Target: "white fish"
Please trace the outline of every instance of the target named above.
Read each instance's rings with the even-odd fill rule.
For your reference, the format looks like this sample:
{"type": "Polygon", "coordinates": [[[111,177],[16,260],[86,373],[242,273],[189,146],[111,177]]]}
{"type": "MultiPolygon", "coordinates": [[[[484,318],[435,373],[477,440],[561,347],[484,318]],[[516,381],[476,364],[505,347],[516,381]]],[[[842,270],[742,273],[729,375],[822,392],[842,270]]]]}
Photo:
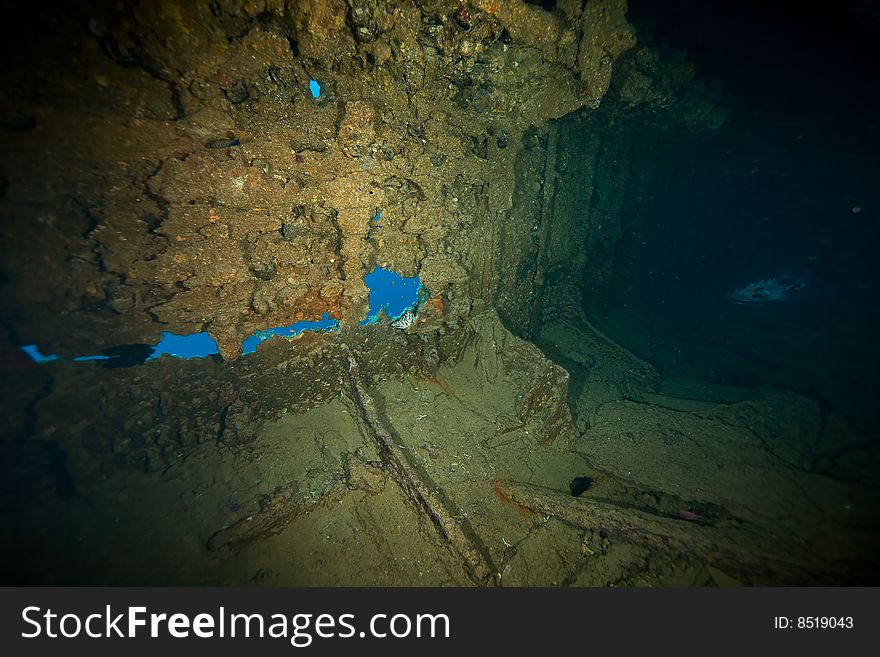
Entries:
{"type": "Polygon", "coordinates": [[[791,296],[805,288],[807,284],[787,276],[765,279],[748,285],[731,293],[730,297],[734,303],[743,304],[749,304],[787,301],[791,296]]]}
{"type": "Polygon", "coordinates": [[[391,322],[391,326],[396,329],[405,330],[414,324],[416,316],[416,307],[414,306],[409,308],[399,317],[391,322]]]}

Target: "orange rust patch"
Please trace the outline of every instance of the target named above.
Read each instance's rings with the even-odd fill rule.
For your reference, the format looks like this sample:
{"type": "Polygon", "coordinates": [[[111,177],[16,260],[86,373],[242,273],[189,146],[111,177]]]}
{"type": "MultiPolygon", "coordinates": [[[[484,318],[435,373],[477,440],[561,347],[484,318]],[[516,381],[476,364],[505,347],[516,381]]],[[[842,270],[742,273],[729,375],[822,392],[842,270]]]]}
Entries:
{"type": "Polygon", "coordinates": [[[520,515],[527,516],[534,515],[534,512],[512,500],[508,493],[503,488],[501,482],[501,478],[496,478],[492,484],[492,490],[497,499],[506,504],[513,506],[520,515]]]}
{"type": "Polygon", "coordinates": [[[431,385],[435,387],[448,396],[454,398],[458,398],[456,394],[448,383],[436,376],[430,375],[426,377],[426,381],[431,385]]]}
{"type": "Polygon", "coordinates": [[[438,297],[433,297],[425,302],[422,311],[431,316],[439,316],[443,315],[445,308],[442,298],[438,297]]]}

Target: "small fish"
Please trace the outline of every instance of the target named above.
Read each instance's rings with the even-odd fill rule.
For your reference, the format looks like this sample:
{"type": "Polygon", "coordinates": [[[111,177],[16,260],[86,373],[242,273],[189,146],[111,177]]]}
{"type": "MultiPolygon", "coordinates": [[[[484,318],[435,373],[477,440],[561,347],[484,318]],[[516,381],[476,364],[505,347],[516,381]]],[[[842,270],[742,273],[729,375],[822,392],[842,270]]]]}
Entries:
{"type": "Polygon", "coordinates": [[[415,321],[416,315],[416,311],[415,307],[410,307],[399,317],[391,322],[391,326],[397,329],[404,330],[412,326],[415,321]]]}
{"type": "Polygon", "coordinates": [[[236,138],[230,139],[221,139],[209,141],[206,145],[207,148],[218,149],[236,147],[241,145],[240,139],[236,138]]]}
{"type": "Polygon", "coordinates": [[[684,509],[677,512],[678,517],[684,520],[691,521],[699,521],[705,518],[701,515],[696,513],[689,510],[684,509]]]}

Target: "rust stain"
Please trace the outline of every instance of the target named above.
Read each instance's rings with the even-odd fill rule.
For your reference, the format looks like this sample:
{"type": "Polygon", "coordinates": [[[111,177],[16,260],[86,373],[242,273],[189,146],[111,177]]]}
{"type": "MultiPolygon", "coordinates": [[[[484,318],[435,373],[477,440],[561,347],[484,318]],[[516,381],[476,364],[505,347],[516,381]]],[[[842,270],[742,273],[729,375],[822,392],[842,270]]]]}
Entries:
{"type": "Polygon", "coordinates": [[[534,512],[512,500],[509,494],[504,489],[501,483],[502,479],[499,477],[494,480],[492,484],[492,490],[496,498],[502,502],[515,508],[519,514],[527,517],[535,515],[534,512]]]}
{"type": "Polygon", "coordinates": [[[452,398],[458,399],[457,395],[448,383],[437,376],[433,375],[429,375],[426,380],[430,385],[438,389],[446,395],[452,398]]]}

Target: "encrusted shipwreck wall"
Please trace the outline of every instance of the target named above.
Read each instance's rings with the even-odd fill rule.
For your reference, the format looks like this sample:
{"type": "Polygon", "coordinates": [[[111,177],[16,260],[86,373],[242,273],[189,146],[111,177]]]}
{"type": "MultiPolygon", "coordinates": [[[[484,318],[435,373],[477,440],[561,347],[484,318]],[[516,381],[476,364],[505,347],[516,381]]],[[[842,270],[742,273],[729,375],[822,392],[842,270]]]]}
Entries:
{"type": "Polygon", "coordinates": [[[621,2],[592,2],[552,14],[521,2],[322,2],[146,2],[30,23],[37,49],[20,42],[4,78],[7,129],[4,133],[4,320],[17,339],[67,357],[118,344],[155,342],[161,329],[183,334],[207,329],[227,361],[239,357],[242,340],[256,330],[330,313],[347,326],[365,317],[367,296],[362,276],[377,263],[423,279],[448,320],[468,315],[473,305],[492,301],[491,274],[499,226],[510,207],[514,181],[511,169],[525,129],[585,105],[597,105],[609,82],[612,60],[633,43],[621,2]],[[323,86],[317,101],[307,91],[310,78],[323,86]],[[370,220],[381,210],[381,228],[370,220]]]}
{"type": "Polygon", "coordinates": [[[80,472],[96,454],[110,455],[110,463],[156,469],[205,439],[234,443],[251,438],[262,419],[337,395],[344,361],[341,344],[358,345],[364,362],[377,371],[425,369],[448,355],[466,318],[493,305],[506,270],[521,268],[522,250],[505,248],[510,225],[523,219],[515,212],[516,165],[528,160],[529,140],[542,139],[548,120],[599,106],[611,83],[613,63],[635,43],[622,0],[564,0],[551,12],[520,0],[395,2],[378,0],[322,0],[194,3],[157,0],[19,10],[14,37],[3,42],[0,201],[2,220],[3,427],[6,462],[48,463],[62,489],[71,460],[80,472]],[[407,337],[382,327],[358,328],[369,301],[363,277],[376,265],[419,277],[431,295],[407,337]],[[68,359],[121,345],[155,344],[164,330],[181,335],[205,331],[217,342],[222,360],[149,362],[132,368],[109,369],[68,359]],[[341,331],[267,345],[241,359],[242,340],[255,331],[318,318],[326,312],[340,321],[341,331]],[[36,366],[18,350],[27,343],[64,360],[36,366]],[[318,99],[309,92],[310,79],[322,85],[318,99]]]}

